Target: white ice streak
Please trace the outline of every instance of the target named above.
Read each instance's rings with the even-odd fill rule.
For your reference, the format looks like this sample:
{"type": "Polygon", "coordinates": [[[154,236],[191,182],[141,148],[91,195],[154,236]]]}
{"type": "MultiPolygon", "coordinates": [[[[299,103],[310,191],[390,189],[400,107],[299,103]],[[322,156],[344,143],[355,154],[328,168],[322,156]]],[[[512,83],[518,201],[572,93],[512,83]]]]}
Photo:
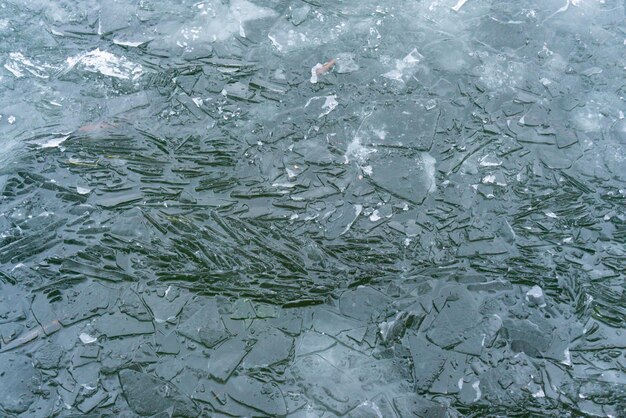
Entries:
{"type": "Polygon", "coordinates": [[[87,71],[121,79],[126,79],[137,80],[143,73],[143,67],[139,64],[134,63],[123,56],[118,56],[106,51],[102,51],[98,48],[92,51],[67,58],[66,61],[68,65],[68,71],[80,64],[87,71]]]}
{"type": "Polygon", "coordinates": [[[572,363],[571,354],[568,347],[564,351],[564,359],[561,363],[567,366],[572,366],[572,363]]]}
{"type": "MultiPolygon", "coordinates": [[[[344,155],[344,163],[347,164],[353,159],[354,159],[360,164],[364,163],[368,158],[369,154],[377,152],[377,150],[373,148],[368,148],[362,145],[361,140],[360,133],[364,123],[371,116],[372,112],[366,114],[361,122],[360,126],[357,130],[353,139],[349,144],[344,155]]],[[[369,175],[371,175],[371,166],[369,175]]]]}
{"type": "Polygon", "coordinates": [[[481,390],[479,386],[480,385],[480,381],[478,380],[473,383],[472,382],[472,386],[476,392],[476,396],[473,401],[474,402],[478,402],[476,401],[480,400],[482,394],[481,390]]]}
{"type": "Polygon", "coordinates": [[[149,41],[127,41],[119,39],[113,39],[113,43],[117,45],[127,47],[131,47],[133,48],[138,47],[147,43],[149,41]]]}
{"type": "Polygon", "coordinates": [[[458,2],[451,8],[456,12],[458,12],[465,4],[468,0],[458,0],[458,2]]]}
{"type": "Polygon", "coordinates": [[[29,143],[31,143],[37,145],[42,148],[54,148],[58,147],[69,138],[70,134],[65,134],[67,135],[58,136],[39,141],[33,141],[29,143]]]}
{"type": "Polygon", "coordinates": [[[321,108],[324,111],[317,117],[320,118],[327,115],[335,109],[338,105],[337,96],[335,95],[330,95],[326,96],[316,96],[309,99],[303,108],[306,108],[314,102],[320,99],[324,99],[324,102],[321,108]]]}
{"type": "Polygon", "coordinates": [[[26,72],[30,73],[36,77],[46,79],[50,77],[45,70],[53,67],[49,65],[36,65],[33,61],[26,57],[20,52],[11,52],[9,55],[9,60],[4,64],[4,68],[13,74],[17,78],[24,77],[26,72]]]}
{"type": "Polygon", "coordinates": [[[319,118],[329,114],[332,111],[338,106],[337,97],[336,95],[330,95],[325,97],[325,102],[322,106],[322,109],[325,109],[324,112],[319,115],[319,118]]]}
{"type": "Polygon", "coordinates": [[[83,344],[89,344],[93,343],[97,341],[97,338],[93,337],[86,333],[81,333],[79,336],[79,338],[83,344]]]}
{"type": "Polygon", "coordinates": [[[436,190],[435,169],[436,159],[429,154],[425,152],[422,155],[422,162],[425,175],[426,183],[428,187],[428,192],[431,193],[435,192],[436,190]]]}
{"type": "Polygon", "coordinates": [[[340,236],[343,235],[349,231],[349,230],[356,221],[360,215],[363,209],[363,206],[359,204],[354,205],[355,212],[355,216],[353,220],[349,223],[341,233],[340,236]]]}

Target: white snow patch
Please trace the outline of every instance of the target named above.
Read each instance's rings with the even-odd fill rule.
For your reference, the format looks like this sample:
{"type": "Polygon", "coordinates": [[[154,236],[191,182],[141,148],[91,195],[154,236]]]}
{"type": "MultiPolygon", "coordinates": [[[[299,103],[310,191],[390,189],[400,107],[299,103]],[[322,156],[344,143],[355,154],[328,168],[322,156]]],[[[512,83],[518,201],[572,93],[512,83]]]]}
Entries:
{"type": "Polygon", "coordinates": [[[474,402],[478,402],[476,401],[480,400],[482,394],[481,390],[479,386],[480,385],[480,381],[478,380],[473,383],[472,382],[472,386],[476,392],[476,396],[473,401],[474,402]]]}
{"type": "Polygon", "coordinates": [[[544,294],[542,288],[536,285],[535,284],[526,294],[526,300],[529,302],[533,301],[532,302],[540,307],[544,307],[547,306],[544,298],[544,294]]]}
{"type": "Polygon", "coordinates": [[[427,153],[422,153],[422,162],[424,170],[426,177],[425,177],[428,187],[428,192],[431,193],[435,192],[436,190],[435,169],[436,159],[427,153]]]}
{"type": "Polygon", "coordinates": [[[539,388],[539,390],[531,394],[535,398],[543,398],[545,397],[545,393],[542,388],[539,388]]]}
{"type": "Polygon", "coordinates": [[[383,218],[380,215],[378,210],[374,210],[372,214],[369,216],[369,220],[372,222],[375,222],[383,218]]]}
{"type": "Polygon", "coordinates": [[[564,359],[561,363],[567,366],[572,366],[572,363],[571,354],[568,347],[564,351],[564,359]]]}
{"type": "Polygon", "coordinates": [[[9,59],[7,63],[5,63],[4,68],[11,72],[15,77],[20,78],[24,76],[26,71],[27,72],[39,78],[47,79],[49,77],[45,70],[48,68],[53,68],[49,65],[38,65],[24,55],[20,52],[9,53],[9,59]]]}
{"type": "Polygon", "coordinates": [[[89,344],[93,343],[97,341],[97,338],[93,337],[86,333],[81,333],[79,336],[79,338],[83,344],[89,344]]]}
{"type": "Polygon", "coordinates": [[[120,57],[109,52],[101,50],[98,48],[92,51],[67,58],[68,71],[80,64],[83,66],[86,71],[103,74],[104,75],[121,79],[128,79],[137,80],[143,73],[143,67],[139,64],[134,63],[125,57],[120,57]]]}

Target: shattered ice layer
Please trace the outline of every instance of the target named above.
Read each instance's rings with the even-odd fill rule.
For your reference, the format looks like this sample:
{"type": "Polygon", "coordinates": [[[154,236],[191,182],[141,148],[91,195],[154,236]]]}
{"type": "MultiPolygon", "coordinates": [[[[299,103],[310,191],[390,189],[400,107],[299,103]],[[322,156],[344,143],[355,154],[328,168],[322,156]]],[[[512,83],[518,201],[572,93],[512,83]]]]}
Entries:
{"type": "Polygon", "coordinates": [[[386,73],[382,74],[382,77],[403,82],[405,78],[409,77],[415,72],[417,64],[420,62],[423,57],[417,50],[418,49],[413,49],[410,53],[406,55],[403,59],[399,60],[395,60],[395,68],[391,70],[386,73]]]}
{"type": "Polygon", "coordinates": [[[295,28],[290,20],[284,19],[280,20],[268,33],[268,37],[275,49],[281,53],[290,53],[300,49],[311,48],[333,42],[346,34],[352,34],[362,32],[371,25],[371,19],[363,19],[356,22],[351,22],[339,17],[317,11],[295,28]]]}
{"type": "Polygon", "coordinates": [[[523,83],[527,70],[523,63],[514,61],[508,57],[500,55],[492,55],[486,54],[483,58],[484,64],[477,68],[480,75],[480,80],[490,89],[509,88],[513,88],[523,83]]]}
{"type": "Polygon", "coordinates": [[[354,217],[351,222],[349,222],[347,226],[345,228],[341,233],[340,235],[342,235],[348,232],[363,210],[363,206],[359,204],[357,204],[353,207],[355,212],[354,217]]]}
{"type": "MultiPolygon", "coordinates": [[[[359,163],[364,163],[367,159],[370,154],[377,152],[377,150],[373,148],[366,147],[361,143],[361,139],[357,134],[353,139],[348,146],[344,155],[344,163],[347,164],[351,161],[355,160],[359,163]]],[[[371,166],[369,171],[371,175],[371,166]]]]}
{"type": "MultiPolygon", "coordinates": [[[[347,164],[351,162],[349,161],[356,160],[358,164],[362,164],[366,162],[369,155],[378,151],[374,148],[369,148],[364,146],[361,141],[362,139],[360,135],[361,130],[363,126],[366,121],[371,115],[371,113],[365,115],[351,142],[349,143],[344,156],[344,163],[347,164]]],[[[369,173],[366,172],[366,174],[371,174],[372,170],[372,166],[368,168],[369,173]]]]}
{"type": "Polygon", "coordinates": [[[336,57],[336,61],[337,65],[335,70],[338,74],[351,73],[359,70],[359,66],[355,60],[355,55],[352,53],[339,53],[336,57]]]}
{"type": "Polygon", "coordinates": [[[13,74],[17,78],[23,78],[27,72],[34,76],[39,78],[46,79],[50,77],[45,71],[54,68],[52,66],[45,64],[37,64],[25,56],[20,52],[13,52],[9,54],[9,60],[4,64],[4,68],[13,74]]]}
{"type": "Polygon", "coordinates": [[[134,63],[125,57],[118,56],[106,51],[102,51],[98,48],[87,53],[77,55],[73,57],[68,57],[66,61],[70,70],[80,64],[83,68],[87,71],[121,79],[137,80],[143,73],[143,67],[139,64],[134,63]]]}
{"type": "Polygon", "coordinates": [[[304,107],[308,107],[312,102],[321,99],[325,100],[321,108],[323,112],[319,114],[318,118],[320,118],[327,115],[331,112],[338,106],[337,95],[331,95],[327,96],[317,96],[312,98],[308,100],[304,107]]]}
{"type": "Polygon", "coordinates": [[[199,11],[198,15],[190,22],[180,29],[177,44],[188,49],[193,49],[193,45],[205,42],[218,42],[226,40],[235,34],[246,37],[244,26],[247,22],[270,17],[276,16],[276,12],[270,9],[264,7],[258,6],[251,2],[244,0],[232,0],[229,2],[224,2],[215,0],[197,3],[195,6],[199,11]]]}

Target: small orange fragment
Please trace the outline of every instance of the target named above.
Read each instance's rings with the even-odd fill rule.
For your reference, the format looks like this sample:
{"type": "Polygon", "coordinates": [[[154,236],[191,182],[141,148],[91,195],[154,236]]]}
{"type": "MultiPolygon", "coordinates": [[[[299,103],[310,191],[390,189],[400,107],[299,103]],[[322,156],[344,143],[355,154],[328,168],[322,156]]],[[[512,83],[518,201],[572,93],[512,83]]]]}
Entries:
{"type": "Polygon", "coordinates": [[[333,58],[321,66],[316,69],[315,71],[318,76],[326,73],[332,69],[335,65],[337,60],[333,58]]]}

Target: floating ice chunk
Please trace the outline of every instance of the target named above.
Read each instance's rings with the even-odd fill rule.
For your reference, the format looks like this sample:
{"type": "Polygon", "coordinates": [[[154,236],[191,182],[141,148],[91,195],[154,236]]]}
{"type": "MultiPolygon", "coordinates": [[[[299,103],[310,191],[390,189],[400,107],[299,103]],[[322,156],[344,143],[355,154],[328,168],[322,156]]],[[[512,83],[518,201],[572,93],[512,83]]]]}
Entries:
{"type": "Polygon", "coordinates": [[[494,167],[502,165],[502,161],[490,155],[486,155],[479,159],[479,165],[482,167],[494,167]]]}
{"type": "Polygon", "coordinates": [[[354,205],[355,213],[355,214],[353,219],[352,219],[341,233],[340,235],[342,235],[349,231],[349,230],[360,215],[363,209],[363,206],[359,204],[354,205]]]}
{"type": "Polygon", "coordinates": [[[417,50],[418,49],[413,49],[410,53],[405,56],[402,60],[395,60],[395,68],[390,71],[386,73],[382,74],[382,77],[403,82],[403,78],[409,76],[413,73],[412,69],[413,70],[423,57],[417,50]]]}
{"type": "Polygon", "coordinates": [[[336,56],[337,67],[336,70],[337,74],[351,73],[359,70],[359,66],[355,60],[355,55],[351,53],[341,53],[336,56]]]}
{"type": "Polygon", "coordinates": [[[564,359],[561,363],[567,366],[572,366],[572,363],[571,354],[568,347],[564,351],[564,359]]]}
{"type": "Polygon", "coordinates": [[[324,99],[325,100],[321,108],[324,111],[317,117],[320,118],[328,114],[332,111],[338,106],[337,95],[330,95],[328,96],[315,96],[308,100],[304,107],[307,108],[311,103],[320,99],[324,99]]]}
{"type": "Polygon", "coordinates": [[[546,304],[543,291],[541,287],[534,285],[526,294],[526,300],[531,303],[540,307],[545,307],[546,304]]]}
{"type": "Polygon", "coordinates": [[[81,333],[79,336],[80,339],[83,344],[89,344],[93,343],[97,341],[97,338],[93,337],[86,333],[81,333]]]}
{"type": "Polygon", "coordinates": [[[535,398],[543,398],[545,397],[545,393],[543,390],[543,388],[539,387],[539,389],[531,394],[535,398]]]}
{"type": "MultiPolygon", "coordinates": [[[[365,162],[370,154],[377,152],[377,150],[373,148],[369,148],[362,145],[360,136],[355,136],[348,146],[344,155],[344,163],[347,164],[353,159],[360,163],[365,162]]],[[[370,170],[371,172],[371,165],[370,170]]]]}
{"type": "Polygon", "coordinates": [[[136,80],[143,74],[143,67],[139,64],[134,63],[125,57],[120,57],[111,53],[106,51],[101,51],[99,48],[92,51],[72,57],[68,57],[66,61],[68,65],[68,71],[81,64],[86,71],[97,73],[112,77],[123,79],[129,79],[136,80]]]}
{"type": "Polygon", "coordinates": [[[409,312],[401,311],[396,314],[394,318],[388,321],[385,321],[379,324],[379,331],[380,335],[385,343],[394,339],[401,336],[406,328],[407,322],[411,320],[415,317],[415,313],[413,311],[409,312]]]}
{"type": "Polygon", "coordinates": [[[458,2],[451,8],[456,12],[458,12],[465,4],[468,0],[458,0],[458,2]]]}
{"type": "Polygon", "coordinates": [[[486,184],[491,184],[495,183],[496,179],[495,175],[486,175],[482,180],[483,183],[486,184]]]}
{"type": "Polygon", "coordinates": [[[435,168],[436,159],[427,153],[422,153],[422,162],[424,170],[426,180],[428,187],[428,192],[432,193],[436,191],[435,168]]]}
{"type": "Polygon", "coordinates": [[[7,118],[7,122],[10,124],[14,124],[16,120],[15,116],[11,115],[7,118]]]}
{"type": "Polygon", "coordinates": [[[473,402],[477,402],[481,398],[482,394],[480,387],[480,381],[478,380],[474,382],[473,381],[472,386],[476,392],[476,396],[473,401],[473,402]]]}
{"type": "Polygon", "coordinates": [[[330,71],[336,64],[336,59],[331,59],[324,64],[318,63],[313,67],[311,69],[311,77],[310,81],[314,84],[318,82],[318,77],[330,71]]]}
{"type": "Polygon", "coordinates": [[[80,187],[82,186],[77,186],[76,189],[77,193],[81,195],[85,195],[90,193],[91,191],[91,189],[90,188],[80,187]]]}
{"type": "Polygon", "coordinates": [[[290,7],[291,13],[290,15],[291,21],[294,26],[298,26],[304,22],[307,18],[312,8],[308,5],[303,5],[303,6],[295,8],[290,7]]]}
{"type": "Polygon", "coordinates": [[[316,84],[318,81],[319,72],[323,69],[323,64],[319,63],[316,64],[316,65],[311,68],[311,76],[310,81],[312,84],[316,84]]]}
{"type": "Polygon", "coordinates": [[[381,219],[382,219],[378,210],[374,210],[372,214],[369,216],[369,220],[372,222],[376,222],[381,219]]]}
{"type": "Polygon", "coordinates": [[[147,43],[149,41],[126,41],[119,39],[113,39],[113,43],[120,46],[129,47],[138,47],[147,43]]]}
{"type": "Polygon", "coordinates": [[[325,102],[321,108],[326,110],[318,116],[321,118],[323,116],[327,115],[332,111],[338,106],[337,97],[336,95],[325,96],[325,102]]]}

